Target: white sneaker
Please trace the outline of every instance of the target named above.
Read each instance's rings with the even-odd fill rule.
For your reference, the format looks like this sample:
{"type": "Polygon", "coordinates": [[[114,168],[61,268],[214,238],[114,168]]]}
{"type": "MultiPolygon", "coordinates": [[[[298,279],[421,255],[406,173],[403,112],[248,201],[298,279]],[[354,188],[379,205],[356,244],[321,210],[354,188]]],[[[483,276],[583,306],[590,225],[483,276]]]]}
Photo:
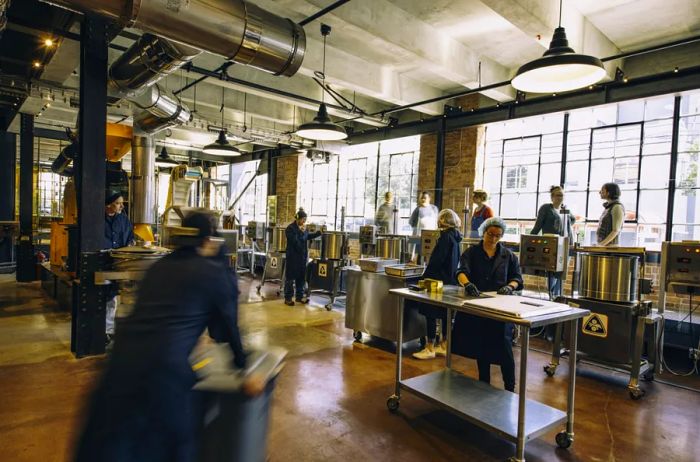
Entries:
{"type": "Polygon", "coordinates": [[[427,359],[433,359],[436,357],[436,353],[434,350],[430,350],[426,348],[418,352],[416,352],[412,354],[413,358],[422,360],[427,359]]]}
{"type": "Polygon", "coordinates": [[[440,344],[439,344],[435,346],[434,351],[436,356],[446,357],[446,348],[444,345],[440,344]]]}

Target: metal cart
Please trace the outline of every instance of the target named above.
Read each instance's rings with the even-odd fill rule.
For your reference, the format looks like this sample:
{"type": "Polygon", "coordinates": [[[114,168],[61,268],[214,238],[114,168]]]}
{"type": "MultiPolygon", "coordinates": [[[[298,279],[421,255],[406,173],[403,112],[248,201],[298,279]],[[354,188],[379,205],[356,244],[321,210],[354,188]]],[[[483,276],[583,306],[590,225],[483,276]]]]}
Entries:
{"type": "Polygon", "coordinates": [[[387,399],[387,406],[391,412],[399,408],[401,390],[405,390],[445,409],[478,426],[516,443],[516,454],[510,460],[516,462],[524,461],[525,442],[566,423],[566,430],[557,434],[556,442],[559,447],[567,448],[573,443],[574,404],[578,323],[580,319],[589,314],[589,310],[567,307],[565,311],[533,317],[517,318],[482,309],[476,304],[469,304],[469,298],[463,295],[463,289],[455,286],[446,286],[441,293],[414,292],[409,289],[391,289],[391,293],[401,298],[397,319],[398,346],[403,342],[403,327],[404,300],[409,299],[438,306],[447,309],[447,319],[452,319],[453,310],[495,320],[515,323],[521,327],[521,350],[519,388],[518,395],[491,386],[468,377],[451,369],[452,329],[447,329],[447,349],[445,369],[405,380],[401,378],[402,349],[397,347],[395,393],[387,399]],[[570,362],[567,413],[526,398],[527,365],[530,329],[561,322],[569,322],[572,334],[569,338],[572,357],[570,362]]]}

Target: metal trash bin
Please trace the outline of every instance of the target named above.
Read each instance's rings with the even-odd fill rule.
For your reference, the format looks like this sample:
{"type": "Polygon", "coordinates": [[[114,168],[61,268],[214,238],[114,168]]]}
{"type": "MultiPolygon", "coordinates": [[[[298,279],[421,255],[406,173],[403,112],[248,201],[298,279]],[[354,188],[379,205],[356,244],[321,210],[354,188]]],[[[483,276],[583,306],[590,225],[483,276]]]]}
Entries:
{"type": "Polygon", "coordinates": [[[191,360],[199,379],[193,390],[202,393],[203,411],[203,422],[199,444],[199,462],[264,462],[267,458],[267,438],[272,394],[276,378],[280,371],[287,351],[281,348],[272,347],[265,351],[253,351],[248,358],[248,367],[244,370],[237,370],[232,365],[232,352],[227,344],[217,344],[196,353],[191,360]],[[241,389],[242,383],[247,376],[254,373],[264,379],[266,384],[264,391],[255,397],[246,396],[241,389]]]}

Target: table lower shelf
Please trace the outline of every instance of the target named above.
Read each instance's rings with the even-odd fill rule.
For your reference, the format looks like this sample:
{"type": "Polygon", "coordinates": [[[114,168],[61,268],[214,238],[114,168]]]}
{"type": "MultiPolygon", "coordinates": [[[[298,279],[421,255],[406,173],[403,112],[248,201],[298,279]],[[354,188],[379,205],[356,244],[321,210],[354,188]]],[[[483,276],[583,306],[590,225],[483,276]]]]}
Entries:
{"type": "MultiPolygon", "coordinates": [[[[439,371],[400,381],[401,388],[449,410],[468,421],[478,426],[512,441],[517,442],[519,395],[503,390],[497,389],[449,369],[439,371]]],[[[525,440],[532,439],[567,421],[567,413],[527,398],[525,420],[525,440]]]]}

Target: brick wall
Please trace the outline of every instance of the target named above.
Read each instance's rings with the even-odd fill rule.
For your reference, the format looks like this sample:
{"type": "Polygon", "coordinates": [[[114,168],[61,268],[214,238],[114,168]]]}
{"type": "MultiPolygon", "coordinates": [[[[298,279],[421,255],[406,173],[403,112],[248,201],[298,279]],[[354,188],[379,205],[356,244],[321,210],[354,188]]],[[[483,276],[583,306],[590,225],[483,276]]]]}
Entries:
{"type": "Polygon", "coordinates": [[[287,156],[276,158],[277,166],[276,188],[277,200],[277,223],[281,226],[285,226],[291,222],[296,211],[297,177],[298,177],[299,155],[287,156]]]}
{"type": "MultiPolygon", "coordinates": [[[[443,208],[453,208],[460,215],[464,208],[466,188],[473,190],[475,182],[477,158],[483,142],[484,127],[480,126],[450,131],[445,134],[445,153],[443,177],[443,208]]],[[[418,190],[434,190],[435,186],[437,139],[437,134],[431,134],[421,136],[420,156],[418,178],[418,190]]],[[[478,95],[469,95],[456,100],[456,104],[464,109],[478,108],[478,95]]]]}

